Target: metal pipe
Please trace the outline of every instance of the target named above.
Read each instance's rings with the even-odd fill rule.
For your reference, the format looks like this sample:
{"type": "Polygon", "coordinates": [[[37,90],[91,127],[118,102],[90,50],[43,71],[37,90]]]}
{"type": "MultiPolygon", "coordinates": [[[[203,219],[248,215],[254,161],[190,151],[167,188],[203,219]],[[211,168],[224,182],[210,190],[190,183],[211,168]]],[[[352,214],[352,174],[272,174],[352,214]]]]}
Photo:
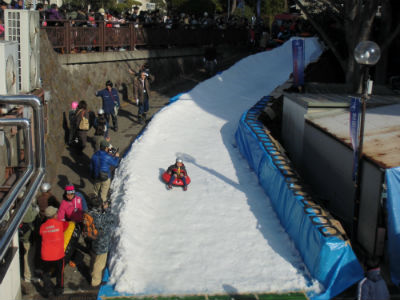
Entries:
{"type": "MultiPolygon", "coordinates": [[[[0,104],[5,104],[22,105],[32,107],[34,115],[33,127],[35,130],[35,156],[34,171],[35,171],[33,179],[27,189],[27,194],[21,205],[9,224],[5,233],[1,238],[0,243],[0,259],[2,259],[10,244],[13,236],[17,229],[26,211],[37,191],[44,177],[45,171],[45,158],[44,135],[44,125],[43,108],[39,99],[39,98],[33,95],[18,95],[14,96],[0,96],[0,104]]],[[[20,190],[14,189],[9,194],[5,200],[13,203],[17,197],[20,190]]],[[[33,152],[32,141],[28,148],[33,152]]],[[[29,154],[31,160],[33,155],[29,154]]]]}
{"type": "Polygon", "coordinates": [[[35,136],[35,149],[36,163],[38,168],[45,168],[45,158],[44,135],[44,126],[43,107],[38,97],[31,95],[16,95],[14,96],[0,96],[0,104],[8,104],[29,106],[33,108],[34,114],[34,122],[33,127],[37,133],[35,136]]]}
{"type": "Polygon", "coordinates": [[[27,157],[27,164],[25,172],[23,174],[14,185],[13,185],[8,194],[9,196],[5,199],[0,207],[0,220],[3,220],[5,216],[7,211],[11,208],[15,201],[16,197],[21,189],[25,186],[31,177],[33,173],[33,151],[31,146],[32,142],[31,129],[29,120],[25,119],[0,119],[0,125],[7,126],[19,126],[23,127],[24,134],[24,138],[25,150],[28,150],[27,157]]]}

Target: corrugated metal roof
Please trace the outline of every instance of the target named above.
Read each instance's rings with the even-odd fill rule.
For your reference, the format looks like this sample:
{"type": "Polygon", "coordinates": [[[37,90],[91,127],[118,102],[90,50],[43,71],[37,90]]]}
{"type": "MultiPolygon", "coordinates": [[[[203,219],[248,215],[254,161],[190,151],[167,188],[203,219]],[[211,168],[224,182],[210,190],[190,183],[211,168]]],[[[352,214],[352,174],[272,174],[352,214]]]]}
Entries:
{"type": "MultiPolygon", "coordinates": [[[[363,154],[383,168],[390,168],[400,166],[400,96],[373,96],[367,103],[367,107],[365,119],[365,125],[363,154]]],[[[307,121],[320,128],[351,147],[349,124],[349,109],[326,109],[322,112],[314,112],[311,108],[306,116],[307,121]]],[[[330,101],[332,95],[329,96],[320,94],[318,95],[312,95],[318,97],[315,99],[325,99],[320,103],[325,103],[325,101],[330,101]]],[[[315,104],[314,98],[304,94],[301,101],[315,104]]],[[[349,102],[350,98],[342,95],[341,99],[345,99],[349,102]]],[[[339,99],[339,95],[334,97],[339,99]]],[[[303,95],[297,95],[299,98],[303,95]]]]}

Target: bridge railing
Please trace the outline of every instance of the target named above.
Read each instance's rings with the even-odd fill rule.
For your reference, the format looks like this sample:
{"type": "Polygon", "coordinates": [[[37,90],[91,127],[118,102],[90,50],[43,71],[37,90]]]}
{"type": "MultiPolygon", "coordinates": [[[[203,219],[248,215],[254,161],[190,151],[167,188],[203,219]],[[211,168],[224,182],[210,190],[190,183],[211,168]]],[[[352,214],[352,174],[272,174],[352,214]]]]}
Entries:
{"type": "Polygon", "coordinates": [[[72,24],[70,20],[60,20],[53,24],[48,21],[48,26],[40,28],[47,33],[48,37],[54,48],[59,50],[59,52],[68,54],[77,50],[84,50],[104,52],[104,51],[125,49],[126,50],[135,50],[137,46],[144,46],[150,48],[154,48],[174,46],[182,47],[207,45],[213,42],[218,44],[237,45],[245,45],[247,41],[247,37],[248,33],[246,29],[227,29],[223,30],[215,29],[186,29],[182,28],[172,29],[167,29],[163,27],[141,27],[135,28],[135,24],[131,23],[122,24],[118,27],[111,27],[113,24],[100,21],[94,27],[82,26],[78,23],[72,24]]]}

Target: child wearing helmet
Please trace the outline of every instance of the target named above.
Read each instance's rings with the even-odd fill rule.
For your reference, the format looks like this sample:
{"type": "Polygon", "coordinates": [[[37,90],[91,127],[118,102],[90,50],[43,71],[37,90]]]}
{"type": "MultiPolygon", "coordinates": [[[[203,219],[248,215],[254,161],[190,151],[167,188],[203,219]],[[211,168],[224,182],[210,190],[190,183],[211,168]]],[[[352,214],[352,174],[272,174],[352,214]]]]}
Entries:
{"type": "Polygon", "coordinates": [[[183,181],[183,190],[186,191],[187,189],[187,182],[186,180],[187,176],[187,172],[184,164],[183,163],[182,159],[178,158],[177,157],[175,164],[172,165],[168,167],[167,172],[167,173],[171,175],[169,182],[167,184],[167,189],[171,189],[172,187],[173,182],[178,178],[183,181]]]}
{"type": "Polygon", "coordinates": [[[48,206],[52,206],[58,208],[60,204],[59,205],[59,201],[56,198],[51,192],[51,187],[50,183],[44,182],[41,186],[41,193],[37,198],[37,203],[39,207],[40,215],[42,221],[45,217],[45,211],[48,206]]]}

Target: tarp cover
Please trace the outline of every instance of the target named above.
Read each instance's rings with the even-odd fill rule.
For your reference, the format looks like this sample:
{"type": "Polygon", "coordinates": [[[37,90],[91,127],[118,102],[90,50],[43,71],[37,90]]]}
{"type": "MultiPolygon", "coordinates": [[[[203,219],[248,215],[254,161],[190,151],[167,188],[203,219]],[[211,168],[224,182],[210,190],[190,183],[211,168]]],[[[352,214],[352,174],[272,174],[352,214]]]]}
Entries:
{"type": "Polygon", "coordinates": [[[388,248],[390,268],[391,275],[391,279],[394,284],[399,285],[400,283],[400,200],[399,202],[400,194],[400,167],[395,167],[397,168],[386,169],[387,193],[387,199],[388,227],[388,248]]]}
{"type": "MultiPolygon", "coordinates": [[[[318,280],[324,287],[325,291],[318,295],[307,295],[312,299],[330,299],[361,279],[363,275],[363,270],[356,257],[349,243],[336,236],[326,236],[321,233],[321,228],[313,223],[313,213],[306,213],[301,197],[296,195],[288,186],[285,177],[274,162],[272,157],[265,148],[263,144],[268,144],[268,136],[262,132],[262,125],[256,120],[255,116],[258,110],[262,109],[261,105],[256,106],[242,116],[236,135],[236,139],[238,147],[258,176],[260,183],[271,200],[283,226],[294,241],[305,262],[312,276],[318,280]]],[[[397,183],[399,183],[400,173],[398,173],[397,183]]],[[[264,98],[261,102],[265,102],[264,98]]]]}

